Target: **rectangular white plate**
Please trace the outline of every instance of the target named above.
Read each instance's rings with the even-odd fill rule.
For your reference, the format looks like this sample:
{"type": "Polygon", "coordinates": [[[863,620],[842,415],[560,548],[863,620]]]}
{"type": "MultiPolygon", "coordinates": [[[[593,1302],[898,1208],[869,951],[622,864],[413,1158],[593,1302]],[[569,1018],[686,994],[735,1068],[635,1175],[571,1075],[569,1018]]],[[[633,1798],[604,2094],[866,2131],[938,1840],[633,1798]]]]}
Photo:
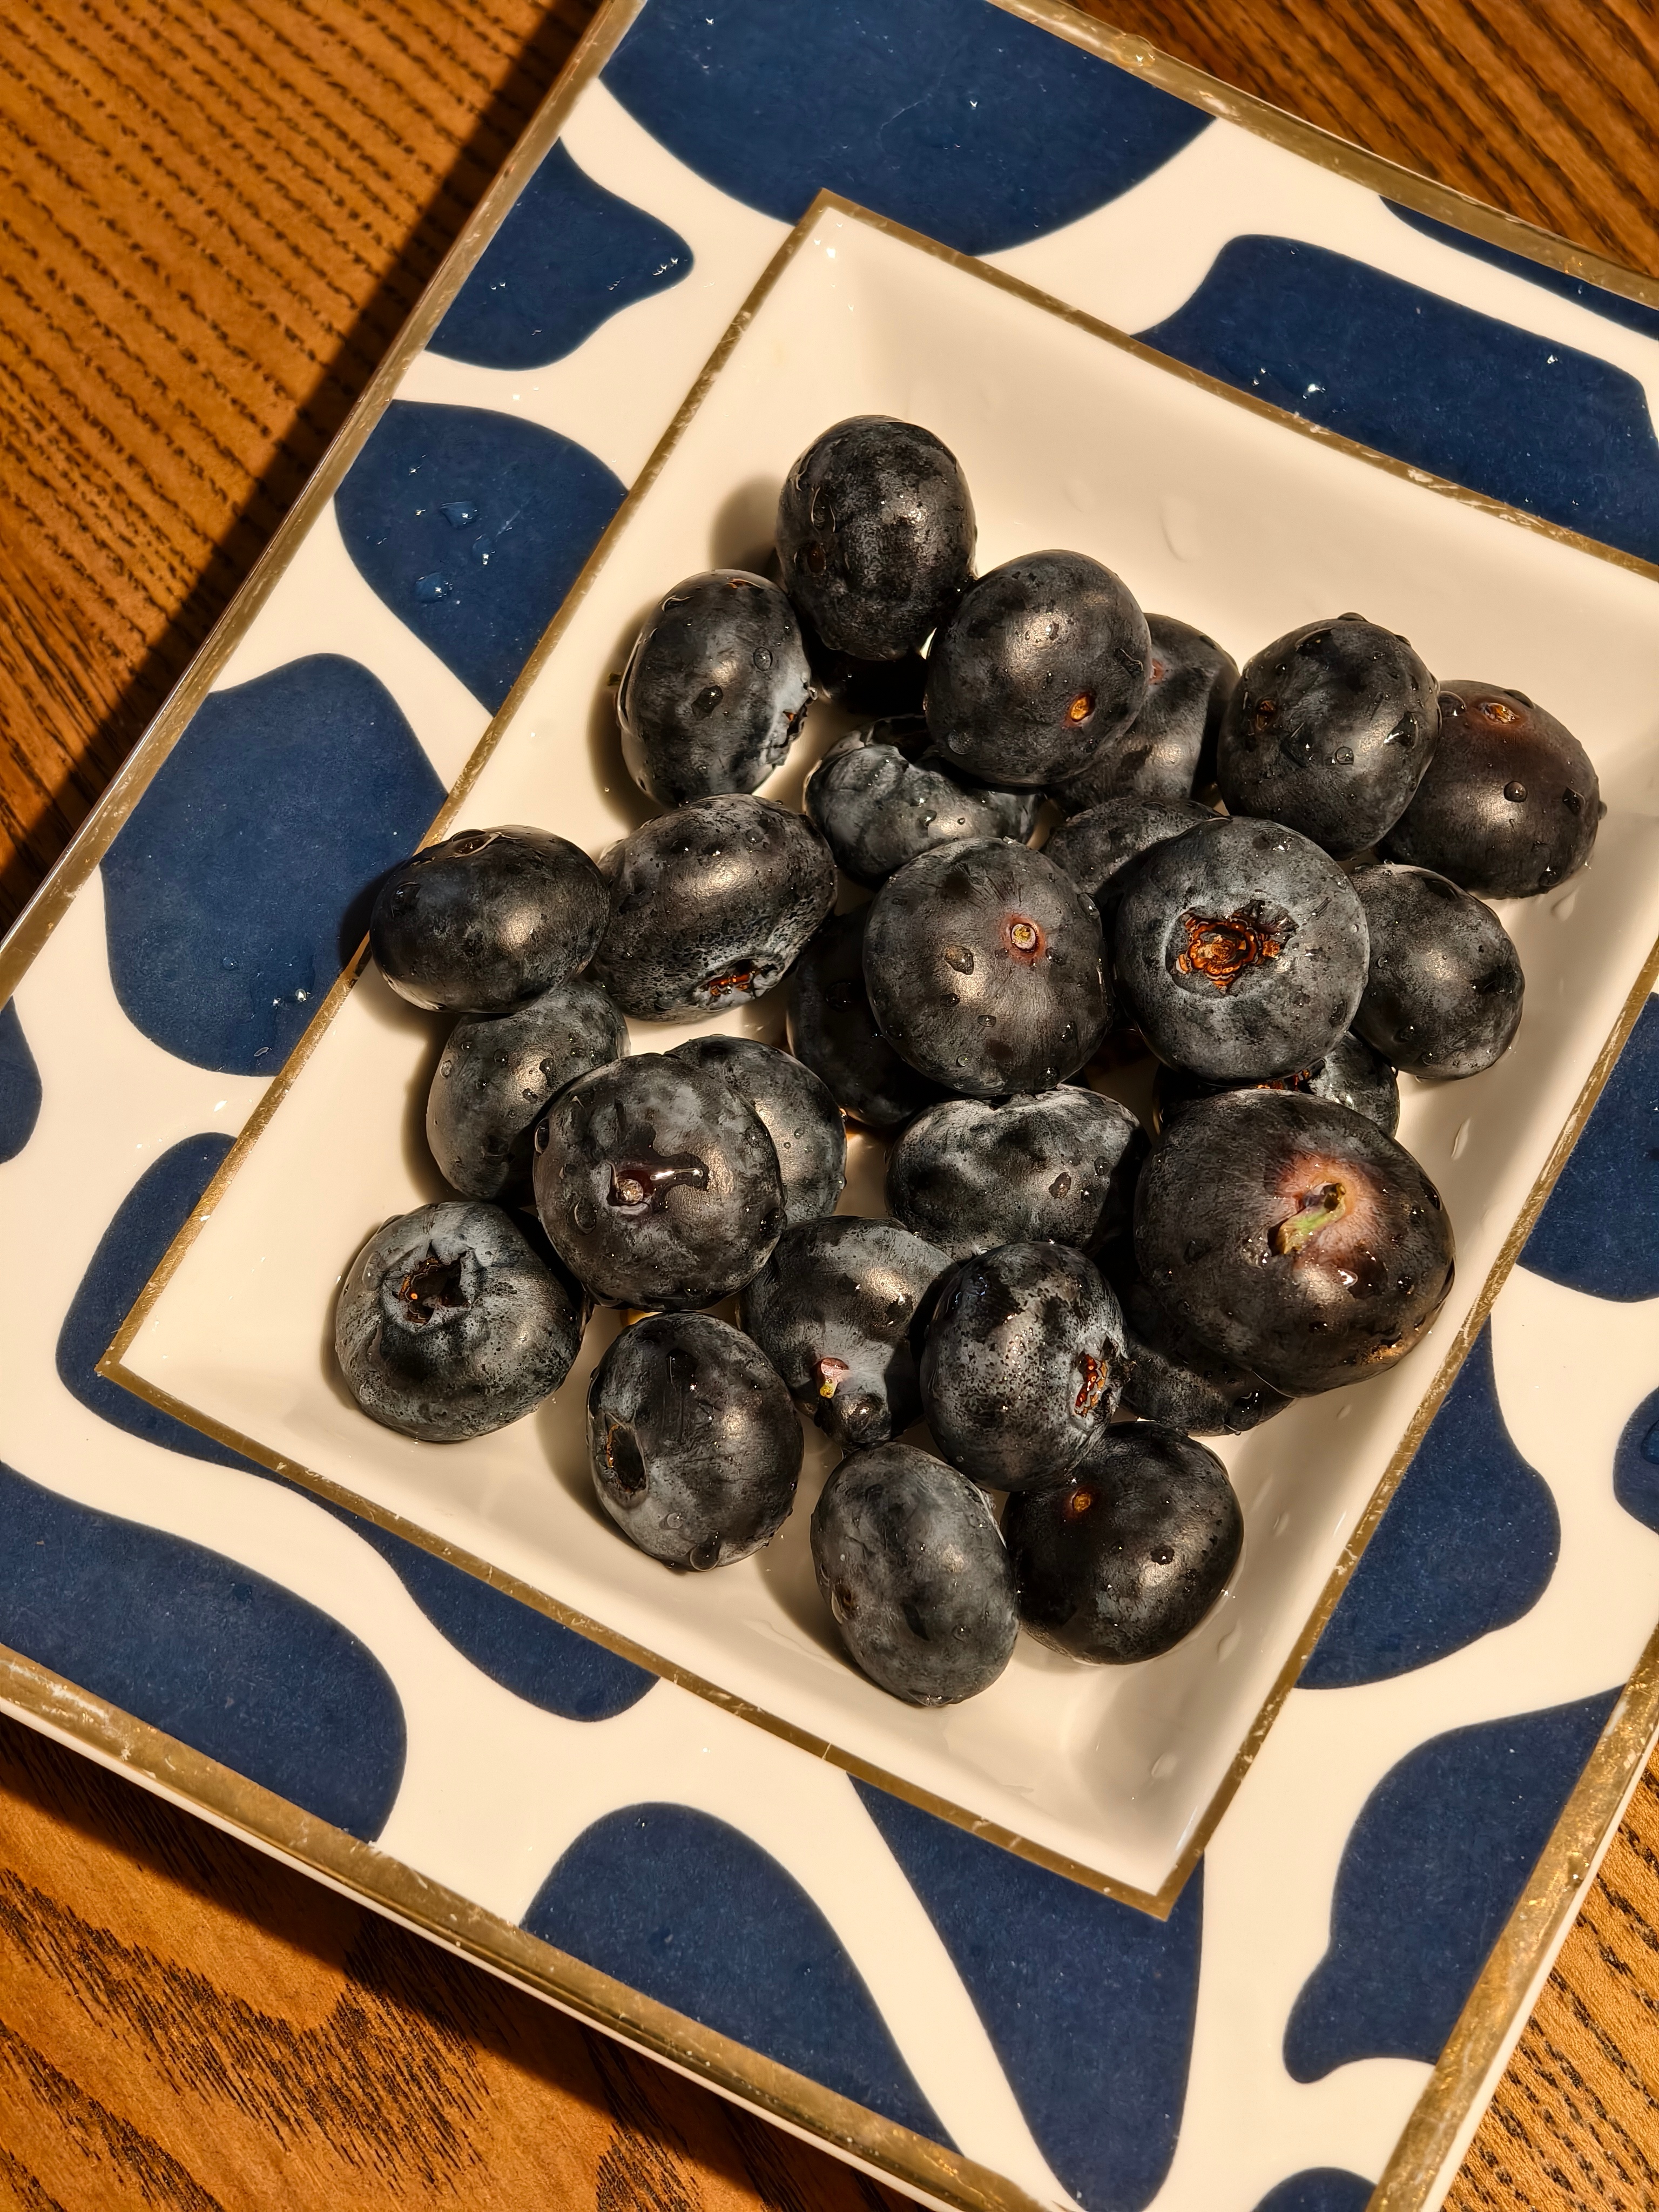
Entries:
{"type": "MultiPolygon", "coordinates": [[[[812,1584],[805,1523],[830,1460],[814,1440],[794,1517],[764,1554],[708,1577],[670,1574],[622,1540],[591,1499],[581,1428],[586,1377],[616,1326],[602,1315],[557,1401],[510,1430],[461,1447],[422,1447],[366,1421],[333,1371],[329,1344],[335,1287],[361,1242],[383,1218],[443,1194],[421,1130],[439,1031],[367,975],[313,1028],[280,1107],[231,1171],[112,1370],[304,1480],[315,1477],[516,1582],[659,1666],[883,1783],[1119,1895],[1165,1911],[1249,1754],[1378,1486],[1397,1472],[1534,1189],[1659,933],[1659,598],[1654,581],[1476,498],[1441,488],[1225,392],[990,272],[840,205],[820,205],[765,280],[495,727],[455,824],[534,821],[599,851],[643,816],[617,751],[608,686],[645,608],[682,574],[762,555],[783,471],[817,430],[850,414],[884,410],[927,423],[959,454],[976,501],[981,568],[1042,545],[1077,546],[1120,571],[1146,607],[1194,622],[1243,659],[1301,622],[1352,608],[1408,635],[1436,672],[1517,686],[1565,720],[1593,755],[1608,808],[1592,866],[1559,893],[1503,908],[1528,975],[1526,1019],[1510,1054],[1481,1078],[1438,1088],[1406,1081],[1401,1135],[1444,1192],[1460,1242],[1458,1283],[1427,1347],[1382,1380],[1301,1404],[1252,1437],[1223,1447],[1245,1509],[1245,1550],[1231,1588],[1197,1632],[1162,1660],[1121,1671],[1073,1666],[1024,1639],[1001,1681],[961,1708],[917,1712],[884,1696],[845,1663],[812,1584]]],[[[769,792],[793,798],[833,721],[822,715],[769,792]]],[[[879,1211],[879,1148],[859,1139],[858,1210],[879,1211]]],[[[779,1037],[777,999],[721,1023],[779,1037]]],[[[663,1049],[686,1029],[636,1024],[635,1049],[663,1049]]]]}

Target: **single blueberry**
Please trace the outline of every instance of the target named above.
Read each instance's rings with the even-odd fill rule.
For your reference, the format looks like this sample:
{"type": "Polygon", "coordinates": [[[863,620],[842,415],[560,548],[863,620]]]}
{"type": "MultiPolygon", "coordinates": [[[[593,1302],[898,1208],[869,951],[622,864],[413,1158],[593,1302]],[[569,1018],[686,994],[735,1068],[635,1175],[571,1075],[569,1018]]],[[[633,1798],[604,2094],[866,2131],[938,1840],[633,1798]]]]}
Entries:
{"type": "Polygon", "coordinates": [[[1171,617],[1147,615],[1151,653],[1146,702],[1128,726],[1105,740],[1079,770],[1049,786],[1049,794],[1070,816],[1109,799],[1127,796],[1166,804],[1185,800],[1213,778],[1217,737],[1223,714],[1238,680],[1238,669],[1230,656],[1206,635],[1171,617]]]}
{"type": "Polygon", "coordinates": [[[833,906],[836,886],[834,863],[820,836],[806,819],[765,799],[737,793],[700,799],[648,822],[604,855],[600,866],[611,888],[611,920],[592,963],[593,975],[629,1016],[664,1020],[720,1009],[761,997],[775,986],[833,906]]]}
{"type": "Polygon", "coordinates": [[[776,1152],[759,1118],[726,1081],[665,1054],[643,1054],[595,1070],[564,1088],[537,1127],[533,1193],[543,1227],[560,1258],[594,1297],[607,1304],[678,1310],[709,1304],[743,1286],[765,1261],[783,1228],[783,1195],[776,1152]]]}
{"type": "Polygon", "coordinates": [[[1524,977],[1515,945],[1492,908],[1441,876],[1417,867],[1379,864],[1354,870],[1350,878],[1365,910],[1370,949],[1368,981],[1354,1023],[1358,1034],[1398,1066],[1425,1077],[1452,1079],[1473,1076],[1495,1063],[1510,1046],[1522,1018],[1524,977]]]}
{"type": "Polygon", "coordinates": [[[1085,1088],[1068,1085],[1042,1093],[997,1101],[948,1099],[924,1112],[898,1139],[889,1157],[886,1181],[887,1204],[896,1217],[957,1260],[1015,1242],[1054,1241],[1091,1251],[1127,1230],[1131,1220],[1134,1182],[1147,1147],[1145,1134],[1127,1106],[1085,1088]]]}
{"type": "Polygon", "coordinates": [[[927,1707],[957,1703],[988,1687],[1006,1668],[1018,1632],[1012,1580],[1002,1538],[985,1494],[956,1471],[926,1453],[896,1443],[844,1460],[825,1486],[811,1519],[811,1547],[817,1583],[850,1656],[877,1685],[910,1705],[927,1707]]]}
{"type": "Polygon", "coordinates": [[[1218,1600],[1241,1555],[1243,1518],[1225,1468],[1212,1451],[1188,1437],[1148,1421],[1103,1431],[1066,1482],[1010,1499],[1002,1523],[1015,1578],[1021,1622],[1039,1640],[1081,1661],[1130,1665],[1158,1656],[1193,1632],[1218,1600]]]}
{"type": "Polygon", "coordinates": [[[529,1187],[533,1127],[554,1096],[577,1076],[623,1056],[628,1049],[627,1025],[606,993],[580,977],[555,987],[503,1014],[463,1016],[449,1034],[428,1093],[425,1130],[434,1158],[450,1185],[467,1196],[487,1200],[529,1187]]]}
{"type": "Polygon", "coordinates": [[[915,1068],[942,1088],[977,1097],[1041,1091],[1062,1081],[1086,1062],[1113,1021],[1100,921],[1092,901],[1044,854],[1008,840],[962,842],[921,854],[887,880],[872,904],[864,944],[864,975],[872,1010],[883,1036],[915,1068]]]}
{"type": "Polygon", "coordinates": [[[1370,1121],[1344,1106],[1295,1093],[1246,1088],[1191,1103],[1176,1117],[1142,1171],[1137,1188],[1134,1251],[1140,1276],[1169,1312],[1206,1343],[1292,1396],[1335,1388],[1384,1371],[1412,1350],[1430,1328],[1452,1284],[1453,1231],[1440,1196],[1412,1155],[1370,1121]]]}
{"type": "Polygon", "coordinates": [[[960,781],[933,757],[914,757],[904,725],[878,723],[842,738],[815,769],[806,786],[805,805],[844,872],[873,889],[921,851],[959,839],[1011,838],[1023,842],[1031,834],[1041,802],[1038,793],[1000,791],[960,781]]]}
{"type": "Polygon", "coordinates": [[[922,646],[951,608],[971,572],[976,528],[972,501],[957,459],[931,431],[887,416],[852,417],[823,432],[790,468],[780,497],[775,534],[785,587],[830,651],[873,661],[895,660],[922,646]]]}
{"type": "Polygon", "coordinates": [[[1343,859],[1375,844],[1402,815],[1432,760],[1438,733],[1437,682],[1407,641],[1354,614],[1302,625],[1247,661],[1224,719],[1217,749],[1216,776],[1229,811],[1284,823],[1343,859]]]}
{"type": "Polygon", "coordinates": [[[344,1277],[336,1310],[334,1343],[342,1373],[362,1409],[381,1424],[425,1442],[450,1443],[482,1436],[520,1418],[553,1393],[564,1380],[580,1347],[586,1316],[580,1301],[507,1212],[477,1201],[432,1204],[386,1224],[361,1250],[344,1277]]]}
{"type": "Polygon", "coordinates": [[[1146,618],[1118,576],[1085,555],[1051,550],[1005,563],[969,586],[929,651],[926,708],[928,725],[943,757],[964,772],[999,786],[1040,789],[1078,774],[1102,747],[1131,725],[1145,703],[1151,647],[1146,618]]]}
{"type": "Polygon", "coordinates": [[[1237,1362],[1209,1348],[1165,1310],[1137,1278],[1119,1291],[1125,1318],[1127,1373],[1121,1405],[1145,1419],[1192,1434],[1244,1434],[1282,1411],[1292,1401],[1237,1362]]]}
{"type": "Polygon", "coordinates": [[[1468,891],[1487,898],[1525,896],[1555,889],[1589,860],[1604,811],[1595,769],[1579,742],[1556,718],[1516,690],[1460,678],[1440,686],[1438,744],[1414,797],[1382,842],[1385,858],[1435,870],[1468,891]]]}
{"type": "Polygon", "coordinates": [[[774,1143],[782,1180],[786,1228],[833,1212],[845,1184],[846,1133],[842,1116],[824,1085],[801,1060],[756,1040],[714,1033],[675,1047],[669,1056],[724,1079],[758,1116],[774,1143]]]}
{"type": "Polygon", "coordinates": [[[745,1558],[768,1543],[791,1512],[803,1455],[803,1437],[788,1391],[749,1336],[702,1313],[659,1313],[622,1330],[593,1373],[587,1400],[587,1442],[591,1472],[600,1503],[617,1526],[642,1552],[670,1566],[702,1571],[745,1558]]]}
{"type": "MultiPolygon", "coordinates": [[[[1396,1132],[1400,1111],[1399,1083],[1395,1066],[1352,1030],[1339,1037],[1320,1062],[1285,1075],[1261,1079],[1250,1087],[1301,1092],[1350,1107],[1390,1136],[1396,1132]]],[[[1208,1081],[1183,1070],[1160,1065],[1154,1085],[1155,1125],[1159,1133],[1192,1100],[1216,1096],[1221,1091],[1248,1086],[1208,1081]]]]}
{"type": "Polygon", "coordinates": [[[799,625],[787,598],[776,585],[742,569],[717,569],[684,580],[666,593],[637,635],[624,667],[616,697],[624,756],[630,775],[644,792],[665,806],[722,793],[752,792],[782,763],[802,725],[814,690],[799,625]]]}
{"type": "Polygon", "coordinates": [[[898,1127],[943,1096],[942,1091],[902,1058],[877,1027],[864,981],[864,943],[871,908],[866,907],[826,921],[799,957],[789,979],[787,1019],[790,1049],[822,1081],[843,1113],[872,1129],[886,1133],[898,1127]]]}
{"type": "Polygon", "coordinates": [[[739,1321],[781,1374],[799,1407],[845,1451],[866,1448],[893,1438],[921,1417],[915,1352],[930,1314],[934,1288],[950,1265],[946,1254],[894,1221],[848,1215],[826,1218],[788,1230],[742,1297],[739,1321]]]}
{"type": "Polygon", "coordinates": [[[382,883],[372,908],[369,932],[373,956],[385,979],[398,994],[424,1010],[499,1012],[568,981],[589,963],[605,931],[610,893],[593,860],[568,841],[538,829],[514,826],[460,832],[416,853],[382,883]]]}
{"type": "Polygon", "coordinates": [[[1138,862],[1119,902],[1112,940],[1117,979],[1127,1011],[1159,1059],[1213,1081],[1249,1081],[1294,1072],[1320,1061],[1352,1024],[1364,987],[1369,946],[1363,907],[1345,874],[1319,847],[1291,830],[1252,819],[1213,817],[1148,850],[1138,862]]]}
{"type": "Polygon", "coordinates": [[[926,1418],[939,1446],[953,1465],[988,1487],[1018,1490],[1056,1480],[1072,1467],[1111,1418],[1123,1382],[1125,1338],[1119,1302],[1090,1260],[1069,1246],[1028,1242],[1008,1244],[960,1263],[940,1287],[918,1370],[926,1418]]]}

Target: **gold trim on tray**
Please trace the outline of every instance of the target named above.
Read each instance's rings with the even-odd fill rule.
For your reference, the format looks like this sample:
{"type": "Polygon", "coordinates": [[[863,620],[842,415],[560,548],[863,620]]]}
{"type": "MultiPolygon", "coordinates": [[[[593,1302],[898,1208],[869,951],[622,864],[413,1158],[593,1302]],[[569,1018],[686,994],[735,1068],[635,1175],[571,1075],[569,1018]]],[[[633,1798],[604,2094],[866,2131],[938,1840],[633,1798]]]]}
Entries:
{"type": "MultiPolygon", "coordinates": [[[[1011,2212],[1031,2201],[1006,2181],[603,1976],[19,1655],[0,1651],[0,1705],[575,2014],[856,2160],[966,2212],[1011,2212]]],[[[258,612],[584,89],[604,67],[645,0],[608,0],[435,275],[307,484],[178,686],[0,947],[0,1003],[9,997],[119,830],[258,612]]],[[[1489,1959],[1371,2201],[1371,2212],[1418,2212],[1659,1725],[1659,1633],[1655,1634],[1489,1959]]],[[[1081,14],[1066,0],[994,0],[1007,11],[1332,173],[1544,266],[1658,307],[1659,283],[1371,154],[1081,14]]],[[[1128,1900],[1166,1914],[1298,1673],[1576,1139],[1659,971],[1656,948],[1491,1274],[1177,1873],[1158,1895],[1128,1900]]],[[[1033,289],[824,194],[784,248],[787,257],[825,207],[872,222],[1224,397],[1413,481],[1652,577],[1654,566],[1367,450],[1162,356],[1033,289]]],[[[117,1339],[100,1370],[188,1419],[185,1408],[120,1370],[119,1355],[237,1163],[281,1100],[361,969],[362,951],[341,975],[117,1339]]],[[[649,1666],[671,1670],[508,1577],[211,1424],[210,1433],[649,1666]]],[[[441,835],[609,548],[607,531],[428,835],[441,835]]],[[[781,265],[775,259],[656,450],[635,491],[648,483],[781,265]]],[[[873,1773],[870,1778],[948,1818],[965,1817],[873,1773]]],[[[1112,1890],[1091,1873],[1031,1853],[1065,1875],[1112,1890]]],[[[688,1683],[732,1710],[745,1709],[710,1686],[688,1683]]]]}

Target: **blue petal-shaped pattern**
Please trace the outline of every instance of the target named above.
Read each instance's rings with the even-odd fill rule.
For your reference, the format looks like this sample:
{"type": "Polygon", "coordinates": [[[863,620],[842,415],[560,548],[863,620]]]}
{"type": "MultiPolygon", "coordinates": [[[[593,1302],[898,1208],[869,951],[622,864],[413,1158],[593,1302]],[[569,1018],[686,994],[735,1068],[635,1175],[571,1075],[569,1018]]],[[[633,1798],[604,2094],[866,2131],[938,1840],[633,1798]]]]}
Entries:
{"type": "Polygon", "coordinates": [[[1649,338],[1659,338],[1659,309],[1626,298],[1598,285],[1504,248],[1406,206],[1386,200],[1382,204],[1400,220],[1431,239],[1519,276],[1649,338]]]}
{"type": "Polygon", "coordinates": [[[231,1147],[230,1137],[211,1131],[179,1141],[145,1170],[112,1218],[77,1287],[59,1331],[56,1353],[57,1372],[67,1389],[88,1409],[113,1426],[161,1447],[223,1466],[263,1474],[255,1463],[96,1372],[98,1362],[231,1147]]]}
{"type": "Polygon", "coordinates": [[[624,495],[623,484],[590,451],[559,434],[495,410],[398,400],[389,405],[336,495],[336,511],[344,543],[355,565],[377,594],[492,713],[498,708],[624,495]]]}
{"type": "Polygon", "coordinates": [[[619,311],[682,280],[694,264],[690,247],[672,228],[590,179],[560,143],[544,156],[428,343],[430,351],[471,364],[502,369],[531,368],[562,359],[619,311]]]}
{"type": "Polygon", "coordinates": [[[1166,1922],[1108,1899],[868,1785],[856,1784],[859,1794],[933,1922],[980,2015],[1033,2136],[1055,2174],[1087,2212],[1140,2212],[1159,2189],[1174,2155],[1184,2103],[1196,2004],[1202,1921],[1202,1868],[1193,1875],[1166,1922]]]}
{"type": "Polygon", "coordinates": [[[374,883],[418,843],[442,799],[443,787],[392,696],[367,669],[342,656],[312,655],[205,699],[102,861],[110,972],[118,999],[131,1020],[161,1048],[198,1066],[235,1073],[276,1073],[362,934],[374,883]]]}
{"type": "Polygon", "coordinates": [[[816,1903],[767,1852],[726,1823],[683,1805],[645,1802],[612,1814],[588,1826],[557,1862],[524,1917],[526,1929],[647,1995],[921,2135],[948,2144],[951,2140],[911,2075],[870,1994],[816,1903]]]}
{"type": "Polygon", "coordinates": [[[405,1758],[405,1722],[397,1692],[376,1658],[340,1624],[269,1578],[197,1543],[69,1501],[0,1464],[0,1642],[356,1837],[372,1840],[385,1825],[398,1790],[405,1758]]]}
{"type": "Polygon", "coordinates": [[[1522,1267],[1563,1286],[1605,1299],[1632,1302],[1659,1297],[1659,1000],[1650,997],[1520,1256],[1522,1267]]]}
{"type": "Polygon", "coordinates": [[[1255,2212],[1365,2212],[1374,2185],[1347,2170],[1325,2167],[1304,2170],[1276,2185],[1258,2203],[1255,2212]]]}
{"type": "Polygon", "coordinates": [[[1659,1534],[1659,1393],[1658,1389],[1645,1398],[1626,1423],[1616,1447],[1613,1478],[1614,1495],[1620,1506],[1645,1526],[1659,1534]]]}
{"type": "Polygon", "coordinates": [[[1196,292],[1167,320],[1139,334],[1146,343],[1285,408],[1421,468],[1650,560],[1659,559],[1659,448],[1642,386],[1626,372],[1589,355],[1521,330],[1322,247],[1255,234],[1228,241],[1196,292]]]}
{"type": "Polygon", "coordinates": [[[1303,1688],[1340,1688],[1385,1679],[1431,1663],[1524,1616],[1544,1594],[1556,1565],[1561,1532],[1553,1493],[1510,1441],[1496,1389],[1489,1323],[1478,1339],[1402,1480],[1299,1680],[1303,1688]]]}
{"type": "Polygon", "coordinates": [[[969,254],[1006,248],[1073,221],[1123,193],[1189,143],[1209,120],[1200,110],[983,0],[818,0],[791,10],[783,31],[775,0],[652,0],[605,69],[603,81],[624,107],[681,161],[726,193],[792,225],[826,187],[969,254]]]}
{"type": "Polygon", "coordinates": [[[37,1066],[24,1035],[14,1001],[9,1000],[0,1009],[0,1164],[11,1159],[22,1151],[33,1133],[41,1103],[41,1085],[37,1066]]]}
{"type": "Polygon", "coordinates": [[[1466,1727],[1432,1738],[1400,1760],[1368,1797],[1345,1845],[1335,1886],[1328,1949],[1296,1999],[1284,2040],[1285,2065],[1294,2081],[1315,2081],[1351,2061],[1376,2057],[1436,2061],[1618,1698],[1611,1690],[1561,1706],[1466,1727]]]}

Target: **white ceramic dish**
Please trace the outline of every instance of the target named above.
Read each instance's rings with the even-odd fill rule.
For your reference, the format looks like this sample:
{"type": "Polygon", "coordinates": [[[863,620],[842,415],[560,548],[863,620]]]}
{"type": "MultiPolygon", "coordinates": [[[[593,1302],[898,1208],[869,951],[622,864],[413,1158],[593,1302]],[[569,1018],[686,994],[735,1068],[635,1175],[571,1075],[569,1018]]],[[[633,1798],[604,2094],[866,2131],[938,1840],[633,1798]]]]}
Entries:
{"type": "MultiPolygon", "coordinates": [[[[915,1712],[882,1694],[845,1663],[812,1586],[805,1519],[830,1459],[814,1444],[794,1517],[765,1554],[712,1577],[672,1576],[623,1542],[590,1498],[581,1432],[586,1377],[616,1324],[601,1316],[556,1402],[500,1435],[442,1450],[407,1442],[367,1422],[332,1371],[328,1334],[337,1282],[363,1237],[382,1218],[442,1193],[420,1131],[438,1030],[367,975],[324,1010],[257,1142],[240,1146],[114,1370],[204,1426],[498,1574],[636,1656],[860,1772],[1101,1887],[1167,1911],[1329,1603],[1358,1524],[1406,1456],[1514,1246],[1513,1232],[1659,933],[1659,592],[1653,580],[1224,392],[1018,286],[843,206],[822,205],[773,266],[483,746],[454,823],[533,820],[598,851],[642,817],[617,750],[607,687],[643,608],[680,574],[760,555],[785,467],[817,429],[851,413],[887,410],[928,423],[962,458],[980,514],[981,568],[1042,544],[1076,545],[1119,569],[1146,606],[1193,621],[1243,658],[1295,623],[1352,607],[1407,635],[1436,672],[1516,685],[1564,718],[1595,757],[1608,809],[1592,866],[1560,893],[1504,908],[1528,975],[1527,1013],[1514,1050],[1484,1077],[1439,1088],[1407,1082],[1401,1133],[1444,1192],[1459,1236],[1458,1282],[1429,1343],[1387,1378],[1309,1402],[1224,1450],[1245,1508],[1245,1552],[1231,1587],[1199,1632],[1160,1661],[1119,1671],[1074,1667],[1024,1639],[1006,1676],[981,1698],[944,1712],[915,1712]]],[[[880,1211],[878,1147],[860,1139],[849,1203],[880,1211]]],[[[770,791],[793,799],[830,724],[823,715],[770,791]]],[[[732,1022],[776,1039],[782,1013],[776,997],[732,1022]]],[[[686,1029],[636,1024],[635,1049],[662,1048],[686,1029]]]]}

